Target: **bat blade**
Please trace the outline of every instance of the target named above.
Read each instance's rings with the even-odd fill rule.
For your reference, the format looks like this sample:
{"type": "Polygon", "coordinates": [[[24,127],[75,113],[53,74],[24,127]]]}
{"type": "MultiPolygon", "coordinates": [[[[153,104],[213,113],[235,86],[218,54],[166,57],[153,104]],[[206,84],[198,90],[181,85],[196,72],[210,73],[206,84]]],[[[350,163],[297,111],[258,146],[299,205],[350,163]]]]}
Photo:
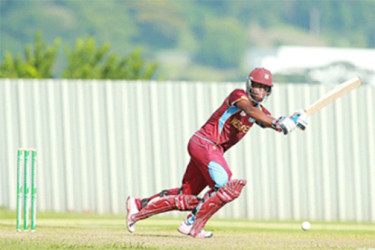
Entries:
{"type": "Polygon", "coordinates": [[[345,94],[361,85],[361,81],[359,77],[358,77],[351,79],[340,84],[328,92],[323,96],[315,102],[312,104],[305,110],[307,115],[310,116],[321,109],[345,94]]]}

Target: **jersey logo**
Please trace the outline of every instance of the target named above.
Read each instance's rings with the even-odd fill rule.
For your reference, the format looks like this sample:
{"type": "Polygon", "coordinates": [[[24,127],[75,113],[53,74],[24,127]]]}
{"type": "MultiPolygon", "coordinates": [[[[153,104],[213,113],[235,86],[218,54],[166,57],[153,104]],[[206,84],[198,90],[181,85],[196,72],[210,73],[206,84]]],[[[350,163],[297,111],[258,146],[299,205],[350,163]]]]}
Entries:
{"type": "Polygon", "coordinates": [[[241,111],[240,114],[240,116],[246,116],[246,115],[245,111],[241,111]]]}
{"type": "Polygon", "coordinates": [[[242,133],[246,133],[250,130],[251,126],[247,125],[244,125],[241,121],[236,118],[234,118],[231,122],[232,125],[239,131],[244,132],[242,133]]]}

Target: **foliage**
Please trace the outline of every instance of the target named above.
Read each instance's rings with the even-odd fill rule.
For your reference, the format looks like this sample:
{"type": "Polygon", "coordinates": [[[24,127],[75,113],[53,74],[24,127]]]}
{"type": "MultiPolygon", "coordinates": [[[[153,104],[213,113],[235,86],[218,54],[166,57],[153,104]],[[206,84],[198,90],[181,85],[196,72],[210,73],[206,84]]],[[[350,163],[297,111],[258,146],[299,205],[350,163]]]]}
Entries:
{"type": "Polygon", "coordinates": [[[0,63],[0,77],[17,78],[52,78],[53,74],[53,66],[54,66],[58,50],[60,43],[60,39],[56,39],[53,45],[49,47],[46,42],[42,41],[42,36],[41,32],[36,32],[35,39],[33,47],[28,44],[24,50],[24,58],[19,55],[15,57],[10,53],[8,52],[5,53],[5,61],[0,63]]]}
{"type": "Polygon", "coordinates": [[[202,43],[196,57],[200,61],[205,64],[215,66],[221,68],[234,68],[240,65],[243,54],[246,48],[244,33],[236,19],[229,18],[224,19],[208,19],[204,24],[202,32],[202,43]]]}
{"type": "MultiPolygon", "coordinates": [[[[62,75],[63,78],[74,79],[150,79],[155,76],[158,68],[157,64],[153,62],[146,62],[146,60],[142,55],[141,48],[137,47],[127,55],[122,57],[114,53],[110,53],[110,44],[108,43],[98,47],[93,37],[77,39],[75,47],[72,49],[66,45],[65,49],[67,60],[67,65],[62,75]]],[[[53,78],[53,67],[55,64],[60,43],[60,39],[56,39],[53,45],[49,47],[46,42],[42,40],[42,33],[37,31],[33,47],[26,45],[24,59],[19,55],[15,57],[9,52],[5,53],[3,62],[0,62],[0,77],[7,78],[53,78]]]]}
{"type": "Polygon", "coordinates": [[[127,6],[130,16],[136,21],[135,24],[139,33],[134,36],[134,42],[138,44],[147,45],[151,44],[156,48],[168,48],[175,47],[179,44],[180,31],[185,29],[185,22],[179,17],[182,11],[181,6],[174,2],[166,1],[143,0],[143,1],[128,2],[127,6]]]}
{"type": "MultiPolygon", "coordinates": [[[[110,42],[112,50],[120,56],[132,51],[123,48],[131,48],[142,46],[143,53],[149,58],[158,58],[160,50],[185,51],[192,55],[193,63],[229,69],[237,68],[240,61],[237,54],[245,54],[245,46],[263,46],[296,45],[321,46],[362,47],[375,48],[375,0],[305,0],[301,1],[293,0],[276,1],[270,0],[235,1],[231,0],[194,0],[186,1],[164,0],[160,1],[146,0],[109,0],[105,1],[99,0],[81,1],[69,0],[33,1],[0,0],[0,35],[1,39],[0,48],[1,54],[4,55],[3,51],[18,52],[30,41],[35,33],[35,27],[43,31],[50,43],[57,37],[62,37],[67,44],[74,46],[77,37],[92,37],[101,44],[110,42]],[[314,36],[313,41],[302,40],[290,33],[282,34],[291,38],[283,40],[275,31],[280,27],[288,27],[314,36]],[[261,32],[253,29],[255,23],[261,32]],[[270,34],[265,37],[259,34],[270,34]],[[224,32],[219,32],[222,26],[224,32]],[[252,39],[257,35],[259,39],[252,39]]],[[[118,63],[122,60],[118,58],[118,63]]]]}
{"type": "Polygon", "coordinates": [[[68,65],[62,76],[63,78],[88,79],[149,79],[153,77],[157,69],[157,63],[147,63],[141,55],[141,48],[136,48],[128,55],[122,58],[115,54],[109,54],[110,45],[108,43],[99,47],[98,48],[94,39],[89,37],[84,39],[78,39],[73,51],[68,46],[66,49],[66,53],[68,60],[68,65]]]}
{"type": "Polygon", "coordinates": [[[312,27],[311,18],[318,17],[317,24],[319,27],[318,32],[325,36],[332,46],[357,47],[375,47],[375,31],[374,27],[375,13],[375,1],[371,0],[350,1],[350,0],[337,1],[315,0],[306,0],[302,2],[296,1],[291,1],[288,8],[288,12],[284,16],[284,20],[289,23],[310,31],[314,28],[312,27]]]}

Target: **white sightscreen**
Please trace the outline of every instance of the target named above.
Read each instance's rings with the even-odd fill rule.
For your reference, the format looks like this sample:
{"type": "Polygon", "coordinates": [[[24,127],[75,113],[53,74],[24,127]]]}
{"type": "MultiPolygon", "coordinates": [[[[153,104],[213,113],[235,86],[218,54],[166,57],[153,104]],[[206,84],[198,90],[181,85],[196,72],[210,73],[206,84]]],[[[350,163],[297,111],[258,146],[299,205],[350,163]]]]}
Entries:
{"type": "MultiPolygon", "coordinates": [[[[91,211],[101,213],[124,213],[126,197],[130,194],[137,197],[146,197],[167,188],[178,187],[189,159],[186,148],[189,138],[207,119],[233,89],[244,87],[244,83],[156,82],[128,81],[7,80],[0,78],[0,206],[16,209],[16,156],[18,147],[32,147],[38,150],[38,211],[91,211]]],[[[248,183],[239,199],[225,206],[216,216],[257,219],[293,219],[375,221],[375,100],[375,88],[368,86],[362,86],[314,115],[306,132],[297,131],[288,136],[254,126],[246,137],[225,155],[235,178],[246,178],[248,183]]],[[[306,107],[334,86],[289,84],[276,84],[271,96],[265,105],[275,117],[292,113],[295,109],[306,107]]]]}

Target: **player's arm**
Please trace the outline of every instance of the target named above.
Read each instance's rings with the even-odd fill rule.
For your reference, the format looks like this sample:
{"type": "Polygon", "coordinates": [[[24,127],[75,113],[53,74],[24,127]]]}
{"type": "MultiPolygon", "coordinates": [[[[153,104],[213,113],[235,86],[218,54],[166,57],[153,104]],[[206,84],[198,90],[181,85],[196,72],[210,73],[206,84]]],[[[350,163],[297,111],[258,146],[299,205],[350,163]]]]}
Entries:
{"type": "Polygon", "coordinates": [[[235,105],[239,108],[243,110],[247,115],[254,119],[258,122],[262,123],[264,126],[265,127],[273,128],[273,123],[276,119],[270,115],[268,115],[263,112],[256,107],[252,105],[251,104],[249,100],[245,99],[240,99],[235,105]]]}
{"type": "Polygon", "coordinates": [[[245,99],[240,99],[236,104],[237,107],[241,109],[249,116],[255,120],[260,123],[265,127],[271,128],[279,132],[284,132],[282,133],[287,134],[291,132],[296,128],[296,124],[293,120],[288,117],[284,116],[277,119],[276,119],[270,115],[268,115],[263,112],[256,107],[252,105],[252,104],[249,100],[245,99]]]}

